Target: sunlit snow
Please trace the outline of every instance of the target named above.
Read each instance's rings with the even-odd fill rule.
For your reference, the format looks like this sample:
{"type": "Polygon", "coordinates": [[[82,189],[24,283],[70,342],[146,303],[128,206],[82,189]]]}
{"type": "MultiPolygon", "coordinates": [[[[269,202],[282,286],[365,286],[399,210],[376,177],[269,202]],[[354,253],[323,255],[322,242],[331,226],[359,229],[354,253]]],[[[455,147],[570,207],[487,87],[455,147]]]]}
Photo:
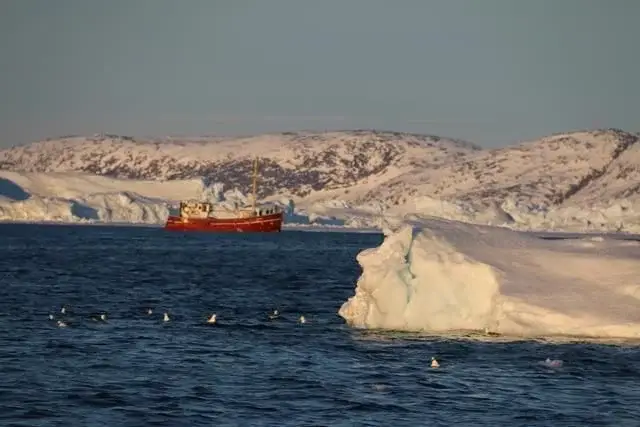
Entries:
{"type": "Polygon", "coordinates": [[[600,337],[640,338],[640,242],[629,240],[615,240],[601,237],[561,240],[544,240],[531,233],[514,231],[500,227],[482,226],[431,218],[416,218],[395,230],[391,230],[380,247],[368,249],[360,253],[357,258],[363,270],[353,297],[343,304],[339,313],[350,325],[363,328],[434,332],[467,330],[520,336],[557,335],[600,337]]]}

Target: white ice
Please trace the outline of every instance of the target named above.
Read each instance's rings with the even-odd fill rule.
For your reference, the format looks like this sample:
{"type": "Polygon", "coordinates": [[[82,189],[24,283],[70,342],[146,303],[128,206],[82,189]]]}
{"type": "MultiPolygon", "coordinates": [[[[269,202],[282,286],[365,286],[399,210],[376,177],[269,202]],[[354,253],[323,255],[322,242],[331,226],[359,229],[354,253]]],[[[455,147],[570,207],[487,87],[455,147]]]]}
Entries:
{"type": "MultiPolygon", "coordinates": [[[[162,181],[118,179],[75,172],[45,173],[0,171],[0,221],[141,224],[162,225],[181,199],[209,200],[216,204],[229,206],[246,204],[249,198],[233,188],[224,189],[222,182],[207,183],[199,179],[162,181]]],[[[312,198],[296,202],[282,195],[275,195],[264,200],[280,205],[285,212],[285,228],[342,230],[346,229],[368,231],[381,228],[385,221],[402,222],[407,215],[419,214],[472,223],[504,226],[512,229],[584,232],[588,231],[597,232],[623,230],[627,232],[640,232],[640,202],[622,201],[609,206],[584,208],[570,206],[538,210],[515,204],[508,198],[501,205],[495,204],[481,209],[459,202],[449,202],[425,196],[414,198],[411,204],[385,209],[381,201],[354,205],[339,199],[316,201],[312,198]]]]}
{"type": "Polygon", "coordinates": [[[172,180],[199,170],[214,171],[219,167],[243,170],[256,154],[282,171],[301,178],[290,180],[262,174],[259,182],[275,192],[264,201],[278,202],[288,210],[284,227],[348,229],[378,227],[382,216],[395,222],[411,214],[428,215],[471,223],[502,226],[520,230],[558,230],[576,232],[619,232],[640,233],[640,140],[639,135],[614,129],[565,132],[496,149],[481,149],[460,141],[434,136],[375,131],[301,132],[258,135],[250,137],[190,137],[136,139],[115,135],[101,134],[85,137],[64,137],[0,150],[0,166],[21,172],[0,171],[0,220],[162,224],[177,201],[187,198],[207,198],[221,204],[246,201],[246,196],[205,179],[172,180]],[[148,180],[110,179],[110,176],[144,175],[148,180]],[[97,175],[73,171],[91,171],[97,175]]]}
{"type": "Polygon", "coordinates": [[[592,238],[565,240],[544,240],[532,234],[497,227],[473,225],[455,221],[430,218],[416,218],[390,233],[379,247],[365,250],[356,257],[363,270],[354,294],[340,309],[339,313],[351,326],[362,328],[431,332],[462,331],[486,331],[515,336],[566,336],[640,338],[640,243],[635,241],[592,238]]]}
{"type": "MultiPolygon", "coordinates": [[[[82,223],[106,223],[163,225],[169,214],[175,211],[179,201],[186,199],[208,200],[217,205],[229,207],[246,205],[250,198],[233,188],[225,190],[223,184],[218,182],[208,183],[198,179],[162,181],[119,179],[74,172],[44,173],[0,171],[0,221],[82,223]]],[[[280,197],[270,201],[285,210],[285,224],[302,228],[347,227],[357,227],[362,225],[354,218],[351,223],[328,216],[298,209],[291,199],[280,197]]]]}

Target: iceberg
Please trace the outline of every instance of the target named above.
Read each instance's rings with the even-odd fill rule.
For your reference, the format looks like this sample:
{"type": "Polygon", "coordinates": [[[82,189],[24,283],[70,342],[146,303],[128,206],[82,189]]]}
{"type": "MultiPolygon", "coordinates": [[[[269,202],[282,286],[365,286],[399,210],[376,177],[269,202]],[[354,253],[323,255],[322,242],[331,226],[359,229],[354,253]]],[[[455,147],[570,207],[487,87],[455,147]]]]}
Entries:
{"type": "MultiPolygon", "coordinates": [[[[0,222],[49,222],[95,224],[143,224],[163,226],[170,211],[174,213],[182,199],[206,200],[222,208],[230,209],[250,203],[250,195],[245,195],[236,188],[225,189],[225,185],[211,178],[159,181],[123,179],[73,172],[39,173],[0,170],[0,222]]],[[[402,223],[408,215],[421,215],[474,224],[498,226],[521,231],[610,232],[623,233],[640,233],[640,201],[630,199],[599,205],[593,204],[586,208],[575,205],[549,206],[521,203],[511,198],[496,202],[445,200],[424,196],[416,196],[411,202],[398,207],[381,199],[372,199],[348,202],[332,196],[325,200],[328,193],[318,199],[318,194],[302,197],[289,194],[284,190],[263,199],[281,207],[286,212],[284,228],[297,229],[368,231],[384,229],[386,222],[402,223]]]]}
{"type": "Polygon", "coordinates": [[[350,326],[358,328],[437,333],[472,331],[522,337],[563,336],[602,338],[640,338],[640,241],[584,236],[576,239],[546,240],[532,233],[491,226],[471,224],[451,220],[415,217],[385,232],[386,238],[379,247],[364,250],[356,257],[363,270],[356,286],[355,294],[343,304],[338,313],[350,326]]]}
{"type": "MultiPolygon", "coordinates": [[[[54,173],[16,172],[0,170],[0,222],[45,222],[79,224],[132,224],[163,225],[170,212],[175,211],[182,199],[206,200],[219,207],[231,209],[250,203],[250,198],[234,187],[226,191],[223,183],[208,179],[198,179],[163,181],[151,181],[113,178],[74,172],[54,173]]],[[[358,222],[360,218],[356,212],[351,216],[346,214],[352,211],[345,209],[327,213],[320,207],[311,210],[299,209],[292,199],[280,195],[265,199],[281,207],[286,215],[285,228],[326,230],[327,228],[356,230],[368,226],[367,220],[358,222]],[[342,214],[346,219],[335,218],[342,214]]]]}

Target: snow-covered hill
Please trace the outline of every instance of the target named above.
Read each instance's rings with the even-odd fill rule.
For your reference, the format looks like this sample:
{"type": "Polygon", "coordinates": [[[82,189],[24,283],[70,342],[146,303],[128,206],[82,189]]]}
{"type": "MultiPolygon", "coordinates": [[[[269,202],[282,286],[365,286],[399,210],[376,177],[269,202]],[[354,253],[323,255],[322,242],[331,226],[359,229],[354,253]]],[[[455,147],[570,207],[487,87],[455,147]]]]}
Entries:
{"type": "MultiPolygon", "coordinates": [[[[485,150],[467,142],[433,136],[379,131],[306,132],[271,134],[242,138],[203,137],[199,138],[142,140],[110,135],[53,139],[0,151],[0,167],[4,181],[4,219],[11,218],[21,208],[16,204],[9,209],[6,203],[27,202],[8,193],[11,183],[36,198],[73,200],[97,210],[99,220],[113,220],[114,204],[132,206],[145,205],[195,197],[214,183],[224,184],[225,189],[248,193],[253,156],[261,157],[260,196],[288,205],[291,197],[300,215],[341,225],[368,226],[380,224],[382,211],[389,220],[413,213],[433,215],[444,218],[529,229],[598,230],[640,230],[640,137],[636,134],[611,129],[564,133],[499,149],[485,150]]],[[[144,222],[156,221],[166,211],[143,211],[133,216],[144,222]]]]}
{"type": "Polygon", "coordinates": [[[500,203],[506,199],[530,206],[571,206],[582,203],[589,204],[640,198],[640,144],[638,135],[616,130],[606,130],[560,134],[499,149],[478,151],[451,162],[433,166],[426,166],[419,172],[412,171],[383,184],[373,192],[367,194],[365,198],[382,198],[394,204],[400,205],[417,196],[427,196],[445,200],[453,200],[485,205],[500,203]]]}
{"type": "Polygon", "coordinates": [[[205,177],[246,193],[249,189],[253,157],[261,157],[261,184],[259,189],[261,197],[277,194],[304,197],[313,191],[346,188],[363,183],[368,179],[387,180],[426,161],[431,165],[440,165],[458,157],[463,157],[480,149],[466,142],[425,135],[371,131],[346,131],[342,132],[312,133],[308,132],[271,134],[242,138],[208,138],[140,140],[112,135],[97,135],[93,137],[71,137],[44,141],[0,151],[0,169],[33,172],[83,172],[125,179],[164,180],[187,179],[205,177]]]}

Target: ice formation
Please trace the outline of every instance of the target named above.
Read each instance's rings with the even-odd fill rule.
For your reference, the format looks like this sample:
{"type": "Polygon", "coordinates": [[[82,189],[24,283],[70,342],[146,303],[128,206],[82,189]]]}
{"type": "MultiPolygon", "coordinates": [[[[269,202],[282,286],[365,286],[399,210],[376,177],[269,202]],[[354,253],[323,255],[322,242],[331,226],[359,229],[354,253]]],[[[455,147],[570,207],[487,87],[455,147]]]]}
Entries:
{"type": "MultiPolygon", "coordinates": [[[[51,221],[73,223],[124,223],[161,225],[182,199],[206,200],[230,208],[248,203],[250,198],[233,188],[225,188],[222,183],[204,179],[193,179],[162,181],[122,179],[74,172],[46,173],[0,171],[0,221],[51,221]]],[[[588,209],[570,205],[559,207],[538,206],[520,203],[508,198],[499,203],[495,202],[483,205],[460,201],[447,201],[425,196],[414,197],[410,203],[399,206],[390,206],[383,200],[372,200],[360,203],[352,203],[338,198],[316,199],[320,191],[314,197],[293,199],[285,195],[273,195],[265,200],[280,205],[285,211],[285,227],[294,227],[332,229],[368,230],[385,228],[383,223],[400,223],[413,214],[427,215],[470,223],[500,226],[518,230],[544,230],[582,232],[623,232],[640,233],[640,200],[631,199],[600,206],[592,204],[588,209]]]]}
{"type": "Polygon", "coordinates": [[[567,206],[551,207],[517,203],[508,197],[500,203],[492,203],[486,206],[480,206],[462,202],[444,201],[425,196],[414,199],[412,203],[385,210],[385,216],[397,218],[402,220],[408,215],[416,214],[433,216],[445,219],[456,220],[476,224],[501,226],[517,230],[549,230],[579,232],[617,232],[640,233],[640,201],[626,200],[617,201],[607,204],[591,204],[587,209],[583,206],[567,206]]]}
{"type": "Polygon", "coordinates": [[[251,173],[254,155],[261,156],[259,183],[272,200],[287,206],[286,226],[372,228],[387,220],[397,222],[414,213],[478,224],[495,225],[520,230],[557,230],[577,232],[640,232],[640,134],[614,129],[596,129],[564,132],[495,149],[485,149],[465,142],[437,136],[368,130],[317,132],[289,132],[229,138],[216,136],[165,138],[138,138],[108,134],[56,138],[0,150],[0,220],[33,220],[161,223],[168,210],[174,208],[179,200],[201,198],[225,205],[246,201],[246,196],[233,191],[234,185],[249,192],[246,182],[251,173]],[[284,198],[295,201],[296,211],[289,208],[284,198]]]}
{"type": "Polygon", "coordinates": [[[360,328],[438,332],[468,330],[485,331],[518,336],[540,336],[567,335],[571,336],[640,338],[640,242],[598,238],[567,240],[544,240],[532,234],[496,227],[476,225],[441,219],[417,218],[388,234],[381,246],[360,252],[357,259],[364,270],[356,286],[355,295],[343,304],[338,313],[351,325],[360,328]]]}
{"type": "MultiPolygon", "coordinates": [[[[242,206],[249,202],[250,198],[233,188],[225,190],[223,183],[197,179],[188,180],[154,181],[115,179],[108,177],[77,173],[37,173],[0,171],[0,221],[81,223],[164,224],[168,215],[176,208],[180,200],[187,199],[205,200],[231,208],[236,205],[242,206]]],[[[280,197],[270,201],[282,207],[285,213],[286,225],[334,227],[350,226],[348,222],[324,214],[321,207],[317,208],[322,213],[317,215],[305,209],[297,209],[292,199],[280,197]]],[[[358,226],[356,219],[351,221],[358,226]]]]}

